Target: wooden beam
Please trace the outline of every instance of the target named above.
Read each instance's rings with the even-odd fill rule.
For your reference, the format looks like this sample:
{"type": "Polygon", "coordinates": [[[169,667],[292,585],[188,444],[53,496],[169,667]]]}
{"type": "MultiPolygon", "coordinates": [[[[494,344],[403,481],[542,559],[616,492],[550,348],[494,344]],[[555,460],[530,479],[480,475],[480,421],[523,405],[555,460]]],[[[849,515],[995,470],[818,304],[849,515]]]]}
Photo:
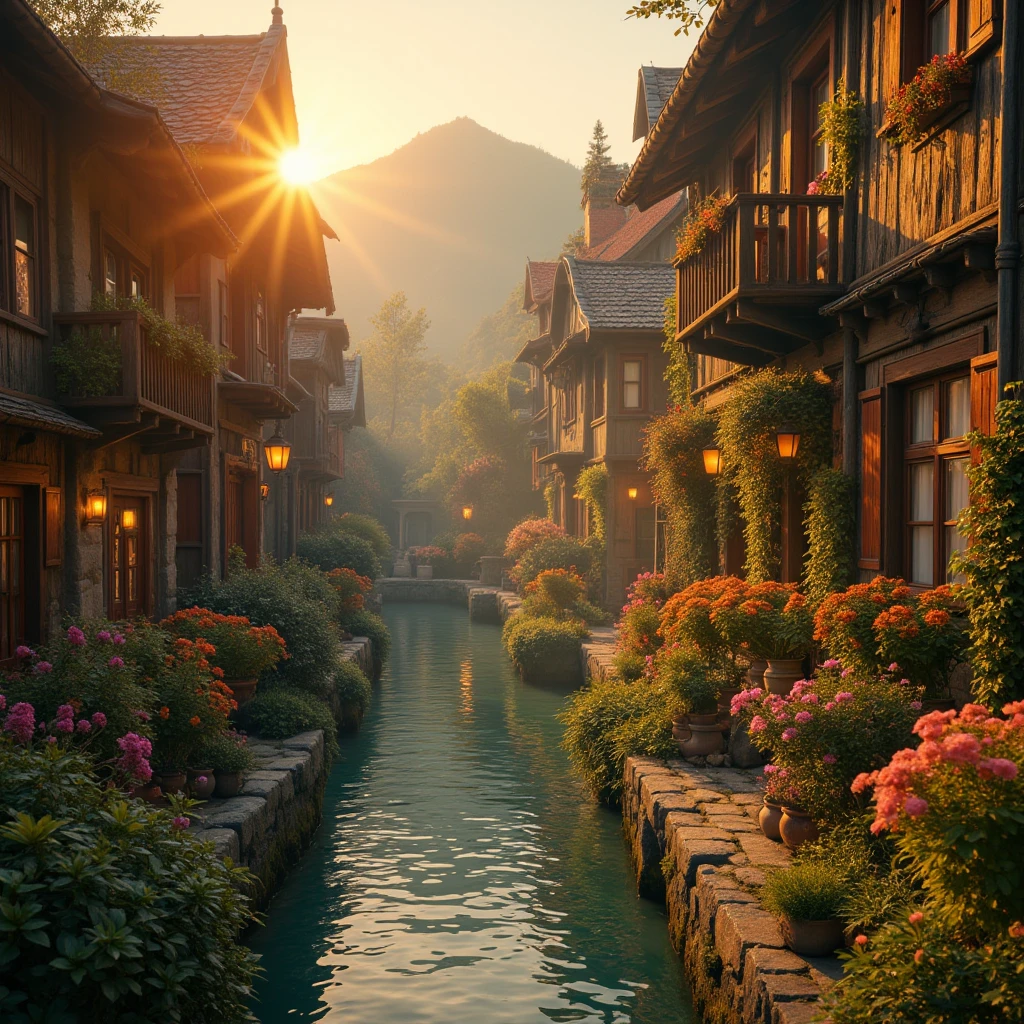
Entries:
{"type": "Polygon", "coordinates": [[[871,299],[865,299],[862,305],[863,315],[868,319],[882,319],[887,315],[888,309],[888,304],[883,300],[876,297],[871,299]]]}
{"type": "Polygon", "coordinates": [[[745,324],[718,318],[710,324],[710,337],[763,351],[773,356],[787,355],[794,350],[793,337],[771,329],[745,324]]]}
{"type": "Polygon", "coordinates": [[[686,340],[687,350],[696,353],[724,359],[746,366],[761,367],[771,362],[773,357],[761,351],[721,340],[710,338],[699,338],[695,337],[686,340]]]}
{"type": "Polygon", "coordinates": [[[210,435],[198,434],[189,431],[177,440],[154,443],[144,443],[141,450],[146,454],[165,454],[200,447],[205,447],[209,445],[211,440],[210,435]]]}
{"type": "Polygon", "coordinates": [[[926,282],[930,288],[949,290],[955,282],[955,270],[952,264],[934,264],[924,268],[926,282]]]}
{"type": "Polygon", "coordinates": [[[102,436],[94,442],[92,446],[99,449],[105,448],[141,434],[146,433],[158,426],[160,417],[155,414],[137,412],[138,420],[127,423],[108,423],[102,427],[102,436]]]}
{"type": "Polygon", "coordinates": [[[909,283],[902,282],[894,285],[892,289],[892,293],[896,302],[911,306],[917,306],[920,298],[920,291],[917,286],[909,283]]]}
{"type": "Polygon", "coordinates": [[[736,315],[742,320],[792,336],[806,342],[818,342],[824,340],[833,329],[831,320],[823,317],[810,319],[781,313],[776,309],[757,304],[749,300],[739,300],[736,304],[736,315]]]}

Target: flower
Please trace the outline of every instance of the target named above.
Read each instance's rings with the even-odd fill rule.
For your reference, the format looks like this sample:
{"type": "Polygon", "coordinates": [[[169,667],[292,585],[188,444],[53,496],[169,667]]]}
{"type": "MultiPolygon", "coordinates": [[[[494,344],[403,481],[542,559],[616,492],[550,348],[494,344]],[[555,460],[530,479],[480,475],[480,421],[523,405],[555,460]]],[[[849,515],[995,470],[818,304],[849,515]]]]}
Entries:
{"type": "Polygon", "coordinates": [[[832,669],[839,668],[841,664],[839,660],[834,658],[830,658],[823,662],[821,667],[824,669],[832,669]]]}
{"type": "Polygon", "coordinates": [[[765,731],[767,728],[767,722],[759,715],[755,715],[751,720],[748,727],[749,733],[759,733],[765,731]]]}
{"type": "Polygon", "coordinates": [[[782,740],[787,741],[791,740],[797,736],[797,731],[794,727],[789,727],[783,731],[781,736],[782,740]]]}
{"type": "Polygon", "coordinates": [[[1011,760],[1003,758],[980,759],[978,765],[981,775],[991,775],[1006,781],[1012,781],[1018,775],[1018,766],[1011,760]]]}
{"type": "Polygon", "coordinates": [[[97,728],[102,728],[106,726],[107,722],[106,716],[103,712],[97,711],[91,717],[91,724],[97,728]]]}
{"type": "Polygon", "coordinates": [[[144,722],[150,721],[151,717],[148,712],[138,709],[133,712],[134,716],[140,720],[144,722]]]}
{"type": "Polygon", "coordinates": [[[799,724],[804,724],[812,720],[812,714],[808,711],[800,711],[794,716],[794,720],[799,724]]]}
{"type": "Polygon", "coordinates": [[[86,638],[84,633],[78,626],[71,626],[67,632],[67,640],[74,646],[86,646],[86,638]]]}
{"type": "Polygon", "coordinates": [[[53,727],[56,731],[64,733],[70,733],[74,731],[74,722],[69,719],[58,718],[53,724],[53,727]]]}
{"type": "Polygon", "coordinates": [[[898,663],[894,661],[894,662],[890,663],[888,667],[889,672],[899,672],[899,667],[898,663]]]}
{"type": "Polygon", "coordinates": [[[113,635],[112,642],[117,645],[122,645],[126,643],[124,636],[118,633],[113,635]]]}
{"type": "Polygon", "coordinates": [[[199,784],[205,784],[208,780],[207,776],[203,775],[197,776],[196,782],[199,784]]]}
{"type": "Polygon", "coordinates": [[[856,945],[862,949],[866,947],[869,941],[866,935],[861,934],[857,936],[854,941],[856,945]]]}
{"type": "Polygon", "coordinates": [[[904,807],[908,815],[913,818],[919,817],[928,812],[928,802],[922,798],[913,796],[907,798],[904,807]]]}
{"type": "Polygon", "coordinates": [[[189,724],[194,727],[198,727],[201,723],[201,719],[198,715],[194,715],[189,719],[189,724]]]}
{"type": "Polygon", "coordinates": [[[854,699],[854,694],[848,691],[844,691],[836,694],[834,699],[836,703],[843,703],[854,699]]]}
{"type": "Polygon", "coordinates": [[[106,630],[102,630],[96,633],[96,637],[99,641],[108,642],[111,640],[111,633],[106,630]]]}
{"type": "Polygon", "coordinates": [[[34,674],[47,674],[51,672],[53,668],[51,662],[45,661],[40,661],[34,665],[33,670],[34,674]]]}
{"type": "Polygon", "coordinates": [[[36,652],[29,647],[24,645],[19,645],[16,649],[15,653],[17,658],[24,659],[34,657],[36,652]]]}
{"type": "Polygon", "coordinates": [[[14,705],[8,714],[4,724],[4,731],[10,734],[15,742],[26,744],[30,743],[36,727],[34,707],[30,703],[20,702],[14,705]]]}
{"type": "Polygon", "coordinates": [[[152,744],[148,739],[131,732],[118,739],[117,744],[122,753],[116,764],[129,778],[139,783],[148,782],[152,776],[152,771],[148,759],[152,753],[152,744]]]}
{"type": "Polygon", "coordinates": [[[124,668],[124,661],[119,657],[115,656],[110,659],[108,663],[109,667],[116,668],[124,668]]]}
{"type": "Polygon", "coordinates": [[[911,924],[916,926],[918,924],[923,920],[924,916],[921,911],[915,911],[909,915],[908,919],[911,924]]]}
{"type": "Polygon", "coordinates": [[[190,826],[190,818],[180,815],[173,818],[172,823],[172,828],[179,830],[187,830],[190,826]]]}
{"type": "Polygon", "coordinates": [[[166,720],[169,718],[170,710],[168,706],[162,706],[159,711],[159,715],[161,719],[166,720]]]}
{"type": "Polygon", "coordinates": [[[80,719],[75,726],[77,732],[84,734],[90,732],[92,728],[91,723],[86,719],[80,719]]]}
{"type": "Polygon", "coordinates": [[[56,714],[57,720],[64,720],[73,719],[74,715],[74,708],[69,704],[63,704],[58,707],[56,714]]]}
{"type": "Polygon", "coordinates": [[[830,753],[826,753],[828,754],[823,755],[822,759],[825,764],[834,764],[838,762],[836,756],[830,753]]]}
{"type": "Polygon", "coordinates": [[[920,964],[924,958],[924,949],[918,948],[914,955],[914,960],[916,964],[920,964]]]}

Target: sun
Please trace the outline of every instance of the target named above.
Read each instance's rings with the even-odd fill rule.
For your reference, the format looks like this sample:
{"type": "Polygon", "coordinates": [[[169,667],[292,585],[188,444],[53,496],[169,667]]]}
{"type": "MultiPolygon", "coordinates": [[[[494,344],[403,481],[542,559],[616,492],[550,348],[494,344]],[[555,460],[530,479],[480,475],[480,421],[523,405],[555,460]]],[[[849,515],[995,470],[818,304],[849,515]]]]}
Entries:
{"type": "Polygon", "coordinates": [[[280,174],[285,181],[292,185],[305,185],[311,182],[315,177],[315,168],[313,159],[309,152],[301,148],[293,148],[282,153],[278,162],[280,174]]]}

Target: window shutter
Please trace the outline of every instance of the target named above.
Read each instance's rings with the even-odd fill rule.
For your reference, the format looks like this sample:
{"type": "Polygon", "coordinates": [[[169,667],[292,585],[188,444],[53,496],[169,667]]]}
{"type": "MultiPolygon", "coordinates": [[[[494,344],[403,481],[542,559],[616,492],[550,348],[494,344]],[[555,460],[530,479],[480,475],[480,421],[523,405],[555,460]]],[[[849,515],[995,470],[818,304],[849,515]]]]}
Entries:
{"type": "Polygon", "coordinates": [[[64,547],[63,538],[63,497],[61,488],[44,488],[45,502],[45,551],[44,564],[48,567],[62,564],[64,547]]]}
{"type": "Polygon", "coordinates": [[[876,570],[880,569],[881,547],[882,452],[882,398],[880,388],[860,394],[861,448],[860,554],[858,563],[861,568],[876,570]]]}
{"type": "MultiPolygon", "coordinates": [[[[997,388],[998,374],[996,353],[986,353],[971,360],[971,429],[988,435],[995,431],[995,409],[998,399],[997,388]]],[[[976,448],[972,452],[972,462],[978,462],[978,454],[976,448]]]]}
{"type": "Polygon", "coordinates": [[[882,55],[882,103],[887,104],[897,92],[901,84],[902,60],[902,46],[903,0],[885,0],[885,18],[882,55]]]}
{"type": "Polygon", "coordinates": [[[968,0],[968,17],[966,47],[968,55],[975,53],[997,38],[1001,32],[1001,0],[968,0]]]}

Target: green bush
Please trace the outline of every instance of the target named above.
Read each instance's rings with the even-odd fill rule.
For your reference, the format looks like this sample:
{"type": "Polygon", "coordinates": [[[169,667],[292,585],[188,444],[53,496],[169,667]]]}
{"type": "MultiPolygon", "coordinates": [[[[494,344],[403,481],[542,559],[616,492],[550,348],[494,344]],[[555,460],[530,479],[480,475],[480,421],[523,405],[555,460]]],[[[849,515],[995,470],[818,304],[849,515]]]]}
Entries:
{"type": "Polygon", "coordinates": [[[646,660],[643,655],[635,654],[625,650],[620,650],[615,653],[613,660],[613,667],[619,679],[629,683],[640,679],[644,675],[646,668],[646,660]]]}
{"type": "Polygon", "coordinates": [[[371,641],[375,675],[379,675],[390,654],[391,646],[391,637],[389,629],[381,616],[366,609],[342,612],[340,621],[341,627],[356,637],[367,637],[371,641]]]}
{"type": "Polygon", "coordinates": [[[594,566],[594,548],[574,537],[552,537],[540,541],[523,554],[510,573],[521,590],[530,584],[544,571],[553,569],[574,570],[580,577],[588,578],[594,566]]]}
{"type": "Polygon", "coordinates": [[[676,698],[678,708],[686,715],[703,715],[716,713],[718,697],[725,681],[723,673],[710,667],[704,662],[695,657],[692,651],[680,648],[671,650],[662,649],[655,661],[655,670],[658,680],[665,685],[667,692],[676,698]]]}
{"type": "Polygon", "coordinates": [[[840,470],[826,466],[812,476],[809,486],[809,499],[806,509],[807,556],[804,569],[805,593],[811,606],[816,608],[827,594],[845,589],[854,577],[856,538],[856,512],[855,508],[856,482],[840,470]]]}
{"type": "Polygon", "coordinates": [[[4,924],[0,931],[0,1018],[8,1024],[105,1024],[114,1020],[142,1024],[219,1024],[252,1020],[246,1008],[258,960],[237,936],[254,920],[240,889],[252,883],[248,871],[221,862],[210,844],[173,825],[171,815],[99,785],[88,758],[45,745],[33,749],[0,741],[0,772],[5,823],[0,829],[0,903],[4,924]]]}
{"type": "Polygon", "coordinates": [[[300,733],[318,729],[323,731],[329,761],[333,761],[338,756],[337,723],[329,705],[324,701],[308,693],[301,693],[276,687],[256,695],[242,710],[242,719],[248,729],[266,739],[286,739],[300,733]]]}
{"type": "Polygon", "coordinates": [[[573,767],[597,798],[609,804],[616,804],[620,797],[625,759],[630,756],[648,756],[666,758],[678,755],[678,746],[672,735],[673,698],[660,685],[641,682],[631,684],[611,680],[593,682],[590,687],[572,695],[559,717],[565,725],[563,743],[573,767]]]}
{"type": "Polygon", "coordinates": [[[358,725],[369,706],[372,692],[371,683],[362,670],[354,662],[342,660],[339,664],[335,677],[335,698],[339,706],[339,725],[348,728],[358,725]]]}
{"type": "Polygon", "coordinates": [[[196,764],[211,768],[215,772],[239,772],[253,769],[257,763],[255,757],[248,748],[246,737],[233,733],[220,733],[205,740],[196,757],[196,764]]]}
{"type": "Polygon", "coordinates": [[[843,872],[822,861],[806,860],[783,869],[774,871],[768,875],[760,893],[762,903],[768,911],[779,916],[801,921],[821,921],[839,918],[847,892],[847,880],[843,872]]]}
{"type": "Polygon", "coordinates": [[[256,625],[272,625],[285,640],[289,657],[281,662],[267,680],[324,696],[330,695],[340,650],[337,629],[338,597],[323,573],[294,559],[280,565],[269,559],[257,569],[250,569],[233,562],[227,577],[222,582],[207,576],[182,596],[183,607],[197,605],[224,614],[245,615],[256,625]]]}
{"type": "Polygon", "coordinates": [[[582,681],[582,673],[580,645],[590,634],[584,623],[571,620],[565,621],[547,617],[532,617],[519,614],[507,619],[501,639],[509,656],[524,680],[531,682],[562,682],[578,684],[582,681]]]}
{"type": "Polygon", "coordinates": [[[336,568],[351,568],[359,574],[372,580],[382,576],[381,564],[370,542],[352,533],[335,533],[328,528],[304,535],[297,541],[296,552],[298,557],[326,572],[336,568]]]}
{"type": "Polygon", "coordinates": [[[379,559],[390,559],[392,551],[392,543],[387,531],[382,524],[371,516],[354,513],[346,513],[330,522],[328,529],[332,531],[353,535],[367,541],[379,559]]]}

